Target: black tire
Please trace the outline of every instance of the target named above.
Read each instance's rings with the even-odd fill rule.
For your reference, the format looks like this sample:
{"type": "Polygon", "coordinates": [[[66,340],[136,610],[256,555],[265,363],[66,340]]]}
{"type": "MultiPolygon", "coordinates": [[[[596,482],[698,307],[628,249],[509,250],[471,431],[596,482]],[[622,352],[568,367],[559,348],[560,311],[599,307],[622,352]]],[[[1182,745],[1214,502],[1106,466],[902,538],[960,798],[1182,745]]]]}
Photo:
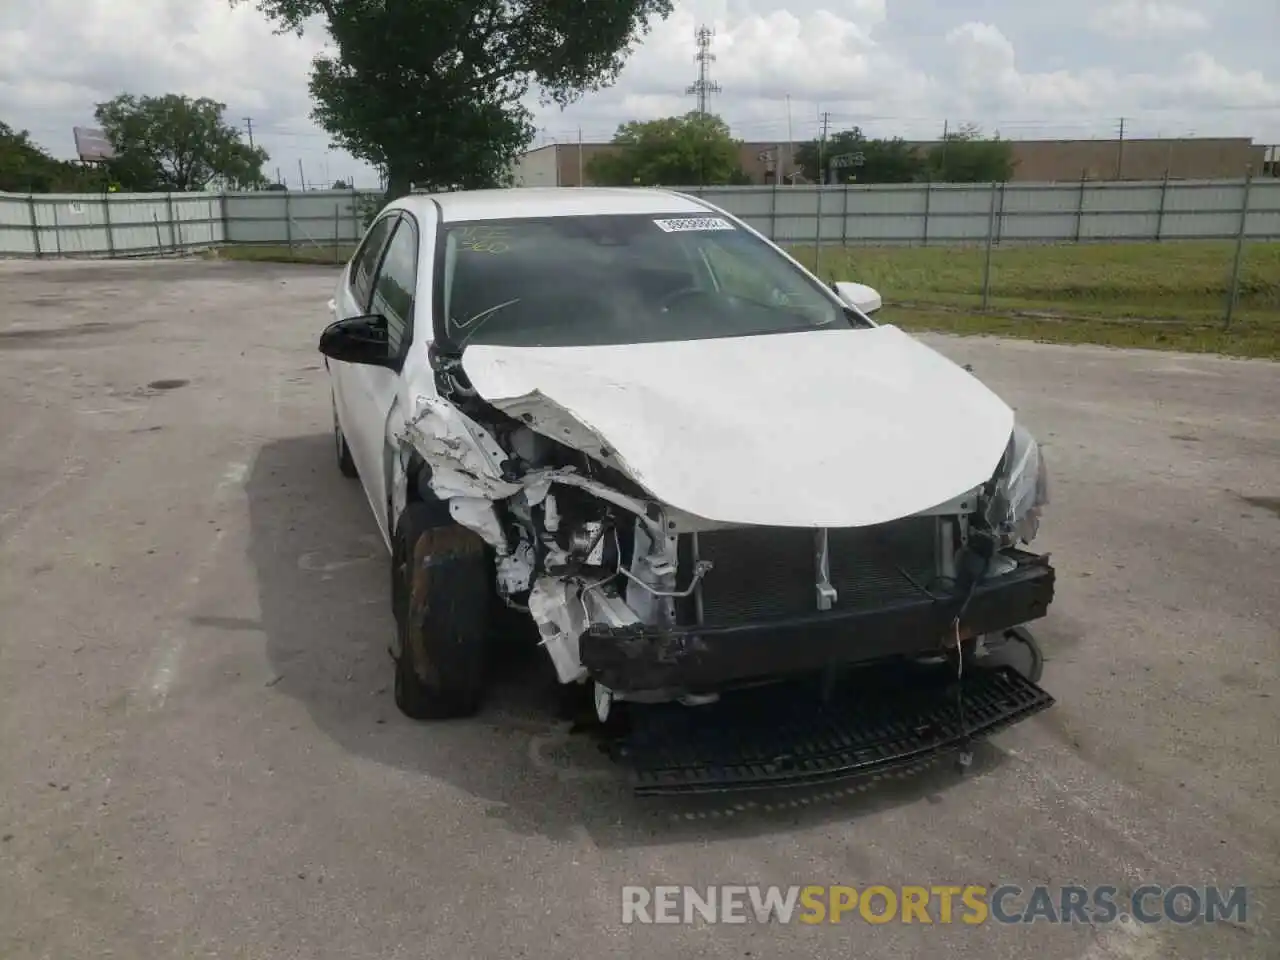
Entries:
{"type": "Polygon", "coordinates": [[[335,401],[333,413],[333,424],[337,462],[340,473],[345,477],[352,479],[358,478],[358,471],[351,454],[338,420],[335,401]]]}
{"type": "Polygon", "coordinates": [[[484,687],[486,637],[491,607],[492,579],[482,538],[456,523],[444,522],[437,505],[414,502],[407,506],[399,522],[393,548],[392,593],[399,641],[393,651],[395,666],[395,703],[403,714],[417,720],[470,716],[480,708],[484,687]]]}

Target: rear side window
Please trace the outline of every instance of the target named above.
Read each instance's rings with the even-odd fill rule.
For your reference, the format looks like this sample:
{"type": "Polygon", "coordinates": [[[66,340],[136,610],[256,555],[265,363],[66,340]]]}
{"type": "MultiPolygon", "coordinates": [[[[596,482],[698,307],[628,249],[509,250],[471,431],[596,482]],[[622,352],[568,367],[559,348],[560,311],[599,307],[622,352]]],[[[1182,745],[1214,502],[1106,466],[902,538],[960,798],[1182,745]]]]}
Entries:
{"type": "Polygon", "coordinates": [[[387,321],[389,347],[393,355],[399,355],[407,339],[411,336],[417,275],[418,247],[417,231],[413,222],[406,216],[400,222],[388,245],[374,284],[370,312],[382,314],[387,321]]]}
{"type": "Polygon", "coordinates": [[[399,218],[398,212],[386,216],[374,223],[367,233],[360,249],[353,259],[350,277],[351,290],[362,309],[368,309],[373,285],[373,279],[378,266],[379,258],[392,228],[399,218]]]}

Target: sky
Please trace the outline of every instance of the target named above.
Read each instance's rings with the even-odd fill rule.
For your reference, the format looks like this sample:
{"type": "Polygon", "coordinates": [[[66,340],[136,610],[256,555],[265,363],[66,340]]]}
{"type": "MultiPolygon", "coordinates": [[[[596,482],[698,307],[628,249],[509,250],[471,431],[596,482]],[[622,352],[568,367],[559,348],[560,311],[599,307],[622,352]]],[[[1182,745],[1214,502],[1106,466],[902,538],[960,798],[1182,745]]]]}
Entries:
{"type": "MultiPolygon", "coordinates": [[[[618,83],[563,110],[532,104],[538,131],[533,146],[554,141],[607,141],[620,123],[682,113],[696,106],[684,89],[697,78],[694,32],[702,23],[713,29],[711,77],[722,89],[709,103],[742,140],[779,141],[813,139],[825,112],[832,132],[858,125],[869,135],[928,139],[966,123],[1011,139],[1115,137],[1123,119],[1125,136],[1249,136],[1259,143],[1280,144],[1280,4],[1275,0],[852,0],[677,0],[675,12],[639,43],[618,83]]],[[[311,122],[307,80],[312,57],[326,48],[320,26],[300,36],[277,35],[250,3],[232,7],[228,0],[0,0],[0,121],[24,130],[56,156],[73,158],[72,126],[92,125],[94,105],[119,93],[206,95],[227,104],[227,121],[247,130],[272,154],[267,168],[293,186],[354,179],[358,186],[376,186],[374,171],[330,144],[327,135],[311,122]]]]}

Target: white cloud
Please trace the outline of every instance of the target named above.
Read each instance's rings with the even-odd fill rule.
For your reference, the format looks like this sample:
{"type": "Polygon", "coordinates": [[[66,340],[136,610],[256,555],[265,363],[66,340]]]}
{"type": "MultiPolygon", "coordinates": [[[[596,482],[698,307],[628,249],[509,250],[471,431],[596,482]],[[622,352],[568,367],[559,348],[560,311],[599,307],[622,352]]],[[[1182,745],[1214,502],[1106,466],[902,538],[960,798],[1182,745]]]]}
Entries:
{"type": "Polygon", "coordinates": [[[1095,30],[1106,35],[1121,38],[1139,38],[1153,34],[1188,33],[1208,29],[1209,18],[1199,10],[1159,0],[1122,0],[1117,4],[1096,10],[1089,23],[1095,30]]]}
{"type": "MultiPolygon", "coordinates": [[[[1275,13],[1240,17],[1220,12],[1212,36],[1199,36],[1210,9],[1257,11],[1253,0],[1129,0],[1120,0],[1096,15],[1015,0],[677,0],[677,11],[649,34],[633,54],[618,84],[562,111],[536,106],[536,122],[549,139],[607,139],[621,122],[685,112],[695,105],[684,89],[698,77],[693,33],[704,22],[716,30],[711,78],[723,87],[711,104],[746,139],[806,139],[817,133],[819,111],[827,111],[836,130],[858,123],[874,135],[935,136],[945,121],[975,123],[1008,136],[1109,136],[1122,115],[1135,136],[1158,134],[1245,135],[1262,142],[1280,142],[1280,80],[1270,45],[1259,40],[1280,28],[1275,13]],[[1130,30],[1161,38],[1161,44],[1109,43],[1092,32],[1105,23],[1111,36],[1130,30]]],[[[351,176],[370,183],[373,173],[339,151],[330,151],[328,137],[311,123],[307,81],[312,58],[324,45],[322,30],[301,38],[277,35],[248,2],[234,8],[219,0],[0,0],[0,121],[31,129],[35,139],[64,157],[72,153],[70,126],[91,121],[94,104],[120,92],[204,94],[226,102],[232,123],[252,116],[257,139],[294,183],[301,159],[311,180],[351,176]]]]}
{"type": "Polygon", "coordinates": [[[949,31],[946,39],[956,58],[954,90],[962,95],[962,99],[973,111],[982,112],[988,108],[1014,109],[1026,115],[1059,112],[1076,112],[1095,108],[1105,76],[1096,70],[1071,71],[1063,69],[1047,72],[1024,73],[1019,70],[1013,45],[997,26],[969,21],[949,31]]]}
{"type": "Polygon", "coordinates": [[[580,123],[588,140],[607,137],[619,122],[686,112],[694,108],[695,100],[683,91],[698,77],[693,33],[703,23],[715,30],[711,77],[724,91],[711,97],[711,106],[734,125],[739,135],[750,139],[786,136],[788,96],[790,100],[794,135],[813,136],[819,109],[880,115],[888,111],[918,112],[926,108],[930,81],[926,73],[880,43],[874,35],[887,16],[882,0],[855,0],[837,5],[839,11],[776,9],[730,12],[721,5],[713,11],[680,6],[670,19],[656,26],[642,47],[634,53],[616,87],[588,98],[562,115],[550,110],[538,117],[549,137],[573,139],[580,123]]]}
{"type": "MultiPolygon", "coordinates": [[[[1001,117],[1059,117],[1064,119],[1093,116],[1099,123],[1101,135],[1108,135],[1121,115],[1152,128],[1144,135],[1185,133],[1177,121],[1189,121],[1193,127],[1216,114],[1220,129],[1199,129],[1202,135],[1222,134],[1224,110],[1254,110],[1241,116],[1265,116],[1268,108],[1280,109],[1280,85],[1267,79],[1260,70],[1234,70],[1203,51],[1190,52],[1169,61],[1169,69],[1162,73],[1123,71],[1112,67],[1023,72],[1019,67],[1012,42],[994,25],[972,22],[955,27],[946,37],[954,57],[956,101],[972,115],[1001,117]],[[1098,117],[1100,103],[1106,115],[1098,117]]],[[[1252,135],[1266,141],[1266,129],[1252,135]]]]}

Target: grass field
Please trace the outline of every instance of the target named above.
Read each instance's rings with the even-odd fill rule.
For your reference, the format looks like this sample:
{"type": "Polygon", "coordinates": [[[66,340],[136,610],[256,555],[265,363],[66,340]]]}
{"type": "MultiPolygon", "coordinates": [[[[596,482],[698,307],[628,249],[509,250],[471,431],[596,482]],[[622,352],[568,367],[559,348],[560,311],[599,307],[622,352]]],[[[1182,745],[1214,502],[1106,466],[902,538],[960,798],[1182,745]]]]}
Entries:
{"type": "Polygon", "coordinates": [[[309,264],[345,264],[355,250],[354,245],[347,244],[320,246],[299,244],[291,248],[284,245],[223,246],[209,252],[208,256],[217,259],[251,262],[275,262],[309,264]]]}
{"type": "MultiPolygon", "coordinates": [[[[1245,249],[1237,303],[1230,330],[1223,323],[1234,250],[1232,242],[1164,242],[1004,247],[993,249],[989,308],[980,310],[985,250],[980,247],[822,247],[818,273],[825,279],[857,280],[879,289],[886,305],[877,319],[912,329],[1016,337],[1056,342],[1079,342],[1280,359],[1280,243],[1249,243],[1245,249]]],[[[345,262],[352,248],[296,247],[226,247],[215,254],[225,259],[319,263],[345,262]]],[[[814,248],[793,248],[791,253],[811,268],[815,265],[814,248]]]]}
{"type": "MultiPolygon", "coordinates": [[[[980,310],[985,249],[968,247],[823,247],[819,269],[822,278],[856,280],[877,287],[885,300],[882,320],[910,328],[1021,337],[1033,339],[1209,352],[1280,359],[1280,243],[1246,244],[1237,302],[1230,330],[1222,327],[1235,247],[1231,242],[1163,242],[1004,247],[993,249],[989,309],[980,310]]],[[[805,264],[814,267],[813,247],[791,251],[805,264]]]]}

